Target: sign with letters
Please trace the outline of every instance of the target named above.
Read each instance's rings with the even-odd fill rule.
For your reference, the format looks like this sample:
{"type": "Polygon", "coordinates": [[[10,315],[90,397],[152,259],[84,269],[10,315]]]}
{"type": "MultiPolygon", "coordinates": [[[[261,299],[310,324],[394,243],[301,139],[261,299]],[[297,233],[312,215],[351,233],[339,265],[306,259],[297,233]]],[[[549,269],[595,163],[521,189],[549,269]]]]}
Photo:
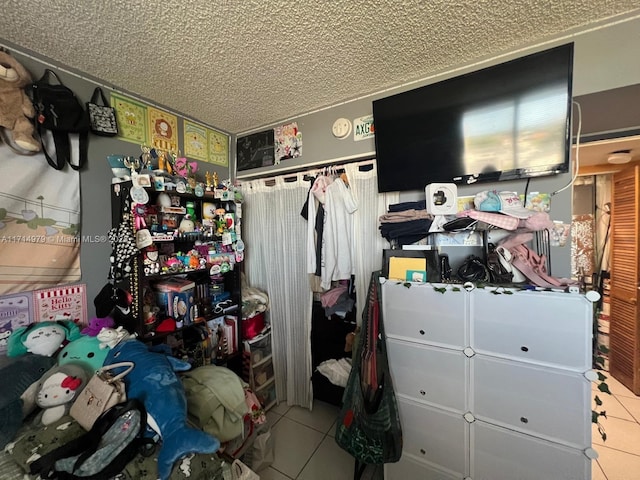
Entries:
{"type": "Polygon", "coordinates": [[[374,130],[373,115],[366,116],[354,119],[353,123],[354,135],[354,141],[358,141],[366,139],[374,136],[374,130]]]}

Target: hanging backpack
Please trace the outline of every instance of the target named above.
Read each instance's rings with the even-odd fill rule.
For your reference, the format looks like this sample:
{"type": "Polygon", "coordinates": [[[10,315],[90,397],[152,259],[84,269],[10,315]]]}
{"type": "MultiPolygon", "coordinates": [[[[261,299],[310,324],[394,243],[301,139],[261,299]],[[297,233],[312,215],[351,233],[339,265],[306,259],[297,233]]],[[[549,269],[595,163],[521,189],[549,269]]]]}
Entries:
{"type": "Polygon", "coordinates": [[[89,122],[88,116],[81,104],[73,92],[61,82],[57,75],[51,69],[46,69],[42,77],[31,85],[31,92],[32,100],[36,113],[36,130],[39,136],[43,152],[50,166],[61,171],[67,162],[75,170],[80,170],[86,163],[88,155],[88,144],[89,122]],[[79,133],[79,156],[78,165],[72,164],[69,134],[79,133]],[[47,150],[44,140],[44,136],[47,130],[52,133],[55,149],[55,161],[47,150]],[[50,84],[50,76],[54,77],[58,84],[50,84]]]}
{"type": "Polygon", "coordinates": [[[74,480],[108,480],[119,474],[132,459],[139,453],[147,455],[153,453],[153,441],[143,437],[146,427],[146,411],[143,404],[138,399],[132,399],[114,406],[97,419],[90,431],[44,455],[30,465],[30,474],[39,474],[41,479],[74,480]]]}

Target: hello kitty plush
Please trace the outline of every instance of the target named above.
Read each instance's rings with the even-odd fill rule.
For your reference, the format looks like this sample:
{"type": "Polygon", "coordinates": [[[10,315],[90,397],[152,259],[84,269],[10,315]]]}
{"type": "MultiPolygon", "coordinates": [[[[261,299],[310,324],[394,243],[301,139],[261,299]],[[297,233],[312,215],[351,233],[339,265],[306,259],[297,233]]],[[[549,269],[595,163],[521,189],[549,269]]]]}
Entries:
{"type": "Polygon", "coordinates": [[[37,420],[40,424],[47,425],[55,422],[68,413],[72,404],[87,383],[89,375],[82,367],[72,364],[67,364],[62,366],[54,367],[45,374],[40,381],[36,396],[36,405],[43,409],[37,420]]]}

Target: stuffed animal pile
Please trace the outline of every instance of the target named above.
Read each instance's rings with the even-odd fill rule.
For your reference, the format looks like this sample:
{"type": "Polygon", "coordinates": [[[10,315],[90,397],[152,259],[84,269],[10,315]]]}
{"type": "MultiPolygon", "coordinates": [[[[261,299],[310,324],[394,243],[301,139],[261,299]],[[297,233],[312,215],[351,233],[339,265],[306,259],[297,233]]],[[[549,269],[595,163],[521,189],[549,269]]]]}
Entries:
{"type": "Polygon", "coordinates": [[[0,51],[0,127],[3,127],[8,134],[8,140],[28,154],[40,151],[40,143],[34,136],[34,128],[32,120],[36,114],[31,101],[25,93],[24,88],[32,83],[31,74],[12,56],[8,52],[0,51]]]}
{"type": "MultiPolygon", "coordinates": [[[[188,370],[192,365],[170,356],[170,351],[153,351],[120,325],[116,328],[105,327],[116,323],[96,318],[82,331],[94,335],[83,335],[73,322],[65,321],[35,323],[15,330],[9,337],[6,362],[0,362],[0,375],[4,378],[17,378],[18,385],[4,390],[0,400],[0,443],[5,444],[14,437],[24,417],[38,408],[33,425],[53,425],[70,412],[72,404],[97,370],[103,366],[123,361],[131,361],[136,366],[123,378],[128,398],[141,400],[146,408],[151,426],[162,440],[158,456],[158,472],[161,480],[169,479],[175,461],[194,453],[215,453],[220,447],[220,441],[210,434],[187,426],[187,404],[183,384],[174,372],[188,370]],[[1,419],[10,417],[15,421],[3,423],[1,419]]],[[[115,375],[121,371],[114,369],[115,375]]]]}

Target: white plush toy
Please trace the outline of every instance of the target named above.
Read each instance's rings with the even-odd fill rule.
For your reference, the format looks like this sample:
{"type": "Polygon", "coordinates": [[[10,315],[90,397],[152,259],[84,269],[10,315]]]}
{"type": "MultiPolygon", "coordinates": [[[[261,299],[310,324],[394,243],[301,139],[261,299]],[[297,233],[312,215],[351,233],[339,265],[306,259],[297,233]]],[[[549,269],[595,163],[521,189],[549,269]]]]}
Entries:
{"type": "Polygon", "coordinates": [[[73,401],[86,385],[88,378],[88,374],[82,367],[72,364],[66,364],[66,365],[55,367],[47,372],[40,381],[36,397],[36,405],[43,409],[39,417],[40,423],[47,425],[55,422],[68,413],[73,401]]]}
{"type": "Polygon", "coordinates": [[[105,327],[101,329],[97,336],[100,343],[99,349],[114,348],[119,342],[125,339],[132,337],[127,330],[125,330],[122,326],[118,326],[116,329],[110,328],[105,327]]]}

